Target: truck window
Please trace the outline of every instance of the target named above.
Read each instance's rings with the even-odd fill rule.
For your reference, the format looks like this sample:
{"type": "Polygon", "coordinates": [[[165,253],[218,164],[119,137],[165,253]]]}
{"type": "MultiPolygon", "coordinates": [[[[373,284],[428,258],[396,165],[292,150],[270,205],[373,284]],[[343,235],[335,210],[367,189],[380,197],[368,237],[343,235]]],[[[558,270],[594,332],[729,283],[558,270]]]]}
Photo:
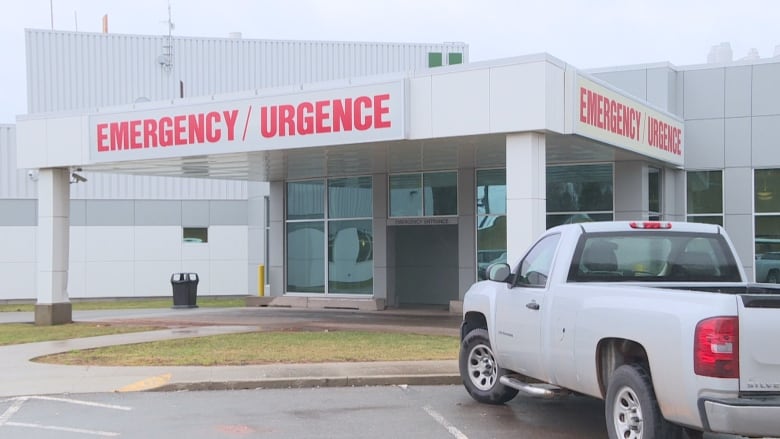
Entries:
{"type": "Polygon", "coordinates": [[[653,230],[646,232],[617,232],[584,234],[580,239],[569,272],[568,280],[575,282],[617,282],[636,281],[659,282],[686,282],[691,281],[714,282],[741,282],[736,261],[722,236],[713,234],[676,233],[653,230]]]}
{"type": "Polygon", "coordinates": [[[520,264],[517,279],[517,285],[524,286],[545,287],[550,272],[556,248],[560,238],[560,234],[554,234],[541,239],[527,254],[520,264]]]}

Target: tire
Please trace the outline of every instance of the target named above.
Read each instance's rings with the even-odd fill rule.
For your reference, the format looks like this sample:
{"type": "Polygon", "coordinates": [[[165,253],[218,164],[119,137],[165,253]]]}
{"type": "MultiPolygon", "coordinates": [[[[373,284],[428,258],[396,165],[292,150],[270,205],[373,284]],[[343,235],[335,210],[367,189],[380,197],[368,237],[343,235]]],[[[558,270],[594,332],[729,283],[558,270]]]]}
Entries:
{"type": "Polygon", "coordinates": [[[635,364],[627,364],[619,367],[610,378],[606,396],[605,407],[606,426],[610,439],[657,439],[682,438],[683,429],[670,423],[664,419],[657,402],[650,377],[642,366],[635,364]]]}
{"type": "Polygon", "coordinates": [[[460,374],[467,392],[478,402],[498,405],[506,403],[517,395],[518,390],[504,385],[499,382],[499,378],[504,375],[505,371],[499,367],[493,354],[487,330],[478,328],[469,332],[464,338],[460,346],[459,365],[460,374]]]}

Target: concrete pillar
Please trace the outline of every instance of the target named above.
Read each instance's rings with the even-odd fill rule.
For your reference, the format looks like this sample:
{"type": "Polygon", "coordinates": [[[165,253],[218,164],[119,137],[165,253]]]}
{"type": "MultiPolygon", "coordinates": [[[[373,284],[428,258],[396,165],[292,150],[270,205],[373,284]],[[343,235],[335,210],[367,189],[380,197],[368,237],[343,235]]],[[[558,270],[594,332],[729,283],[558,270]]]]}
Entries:
{"type": "Polygon", "coordinates": [[[285,204],[284,200],[285,188],[285,181],[275,181],[270,183],[270,225],[269,248],[269,260],[265,262],[268,266],[266,276],[270,291],[270,296],[282,296],[286,290],[284,267],[285,254],[285,245],[286,239],[284,235],[285,231],[284,223],[285,213],[285,204]]]}
{"type": "Polygon", "coordinates": [[[386,173],[374,173],[372,180],[372,186],[373,190],[372,194],[373,202],[372,222],[373,238],[373,296],[377,303],[388,304],[388,269],[387,246],[387,234],[388,178],[386,173]]]}
{"type": "Polygon", "coordinates": [[[458,278],[459,300],[462,300],[465,293],[476,280],[476,192],[475,169],[470,167],[466,168],[460,167],[458,174],[458,263],[459,274],[458,278]]]}
{"type": "Polygon", "coordinates": [[[70,171],[66,168],[48,168],[39,170],[38,187],[37,267],[37,302],[35,308],[35,325],[53,325],[72,322],[72,310],[67,291],[69,258],[69,237],[70,171]]]}
{"type": "Polygon", "coordinates": [[[686,211],[685,201],[686,197],[682,195],[686,193],[687,189],[685,171],[671,168],[664,168],[662,171],[662,211],[664,220],[675,221],[686,221],[685,213],[686,211]]]}
{"type": "MultiPolygon", "coordinates": [[[[258,265],[264,265],[266,283],[267,284],[269,267],[268,267],[265,254],[265,240],[266,222],[271,218],[266,218],[266,208],[265,204],[266,198],[269,194],[269,187],[268,183],[262,182],[254,182],[250,181],[247,186],[248,193],[248,289],[249,295],[255,296],[258,295],[258,265]]],[[[270,295],[269,291],[264,291],[264,295],[270,295]]]]}
{"type": "Polygon", "coordinates": [[[509,134],[506,139],[507,225],[507,259],[510,264],[518,261],[528,248],[546,229],[546,138],[544,134],[538,133],[509,134]]]}
{"type": "Polygon", "coordinates": [[[614,210],[614,220],[644,220],[648,218],[649,212],[648,208],[649,206],[648,179],[647,164],[639,161],[633,161],[629,162],[616,162],[615,165],[613,190],[615,203],[614,210]]]}

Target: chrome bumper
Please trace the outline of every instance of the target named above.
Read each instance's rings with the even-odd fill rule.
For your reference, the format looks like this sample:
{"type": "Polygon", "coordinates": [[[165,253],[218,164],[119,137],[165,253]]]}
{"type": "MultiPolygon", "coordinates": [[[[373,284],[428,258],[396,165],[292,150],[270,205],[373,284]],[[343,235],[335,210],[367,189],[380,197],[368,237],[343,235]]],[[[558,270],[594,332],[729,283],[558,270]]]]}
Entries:
{"type": "Polygon", "coordinates": [[[705,428],[710,431],[718,433],[725,433],[756,437],[780,437],[780,397],[769,397],[767,398],[741,398],[717,400],[711,399],[700,400],[699,404],[705,428]]]}

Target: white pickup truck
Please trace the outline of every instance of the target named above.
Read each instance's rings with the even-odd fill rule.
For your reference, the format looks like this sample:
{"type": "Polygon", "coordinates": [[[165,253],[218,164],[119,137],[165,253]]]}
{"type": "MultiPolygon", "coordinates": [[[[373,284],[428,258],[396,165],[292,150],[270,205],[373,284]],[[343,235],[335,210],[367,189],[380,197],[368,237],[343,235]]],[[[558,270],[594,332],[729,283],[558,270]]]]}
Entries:
{"type": "Polygon", "coordinates": [[[703,431],[757,437],[780,436],[780,289],[769,285],[748,284],[731,242],[721,226],[675,222],[598,222],[556,226],[543,234],[514,268],[502,262],[486,268],[487,280],[475,283],[464,296],[459,368],[467,392],[480,403],[504,404],[520,391],[545,398],[571,393],[605,399],[606,425],[610,438],[661,439],[703,436],[703,431]]]}

